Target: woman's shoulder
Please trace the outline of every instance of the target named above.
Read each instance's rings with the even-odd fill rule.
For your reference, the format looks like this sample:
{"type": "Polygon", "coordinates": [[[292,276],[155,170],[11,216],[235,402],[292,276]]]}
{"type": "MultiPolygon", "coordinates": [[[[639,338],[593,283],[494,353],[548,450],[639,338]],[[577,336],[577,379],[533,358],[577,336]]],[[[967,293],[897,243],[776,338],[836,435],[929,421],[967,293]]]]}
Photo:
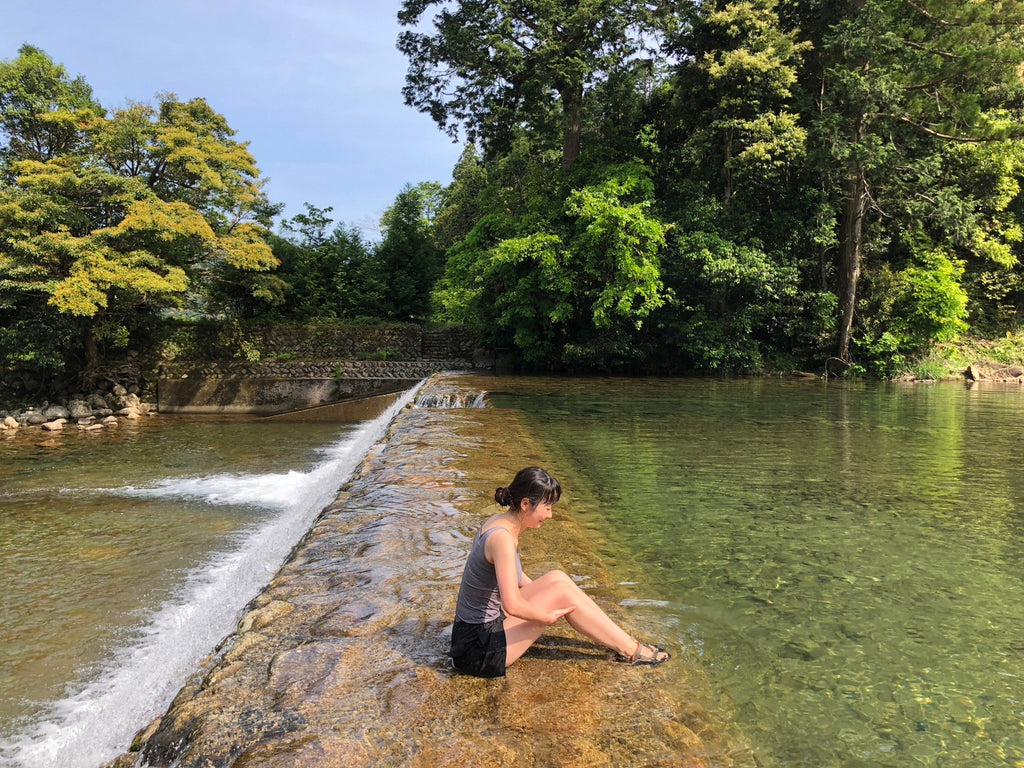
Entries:
{"type": "MultiPolygon", "coordinates": [[[[512,530],[508,526],[501,515],[496,515],[484,522],[478,533],[478,537],[485,540],[485,543],[493,538],[492,533],[504,531],[515,546],[515,536],[512,530]]],[[[496,538],[503,538],[500,534],[496,538]]]]}
{"type": "Polygon", "coordinates": [[[503,522],[504,518],[503,514],[498,513],[487,519],[479,528],[479,533],[481,536],[486,534],[493,530],[500,528],[504,530],[509,530],[503,522]]]}

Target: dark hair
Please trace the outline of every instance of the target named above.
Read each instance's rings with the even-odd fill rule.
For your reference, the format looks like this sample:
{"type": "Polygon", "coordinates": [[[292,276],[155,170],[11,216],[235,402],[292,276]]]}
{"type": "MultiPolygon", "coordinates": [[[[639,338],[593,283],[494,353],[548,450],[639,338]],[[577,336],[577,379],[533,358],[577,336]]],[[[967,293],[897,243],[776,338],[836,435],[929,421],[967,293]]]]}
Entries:
{"type": "Polygon", "coordinates": [[[523,498],[527,499],[535,506],[542,503],[553,503],[559,500],[561,493],[559,482],[541,467],[527,467],[518,472],[509,487],[496,489],[494,496],[495,501],[502,506],[508,506],[517,511],[523,498]]]}

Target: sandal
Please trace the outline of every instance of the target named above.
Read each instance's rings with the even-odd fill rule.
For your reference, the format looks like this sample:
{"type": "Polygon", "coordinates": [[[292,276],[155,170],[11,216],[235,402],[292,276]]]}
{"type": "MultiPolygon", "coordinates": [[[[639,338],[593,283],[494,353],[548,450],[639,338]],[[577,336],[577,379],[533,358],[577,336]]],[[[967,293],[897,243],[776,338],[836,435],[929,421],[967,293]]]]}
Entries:
{"type": "Polygon", "coordinates": [[[631,656],[618,655],[618,660],[628,663],[633,666],[644,665],[657,665],[663,663],[671,658],[670,654],[663,649],[655,645],[641,643],[637,640],[637,647],[631,656]]]}

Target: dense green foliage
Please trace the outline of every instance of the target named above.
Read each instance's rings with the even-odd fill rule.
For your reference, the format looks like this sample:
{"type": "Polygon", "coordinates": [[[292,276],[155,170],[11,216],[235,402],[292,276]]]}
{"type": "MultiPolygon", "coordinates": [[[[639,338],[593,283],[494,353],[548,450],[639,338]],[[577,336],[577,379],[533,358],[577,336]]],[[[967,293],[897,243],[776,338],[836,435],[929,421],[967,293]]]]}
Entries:
{"type": "Polygon", "coordinates": [[[88,370],[100,353],[140,348],[165,316],[297,322],[332,320],[463,323],[496,349],[510,350],[530,369],[737,372],[798,367],[886,376],[961,336],[1017,337],[1024,308],[1021,181],[1024,174],[1024,3],[1019,0],[711,0],[667,5],[618,0],[479,2],[475,0],[402,0],[398,46],[410,59],[404,99],[466,145],[449,184],[423,183],[401,189],[381,220],[381,240],[373,241],[314,206],[269,230],[278,209],[263,194],[255,160],[221,117],[202,98],[183,102],[170,95],[108,113],[85,83],[30,45],[0,66],[0,365],[29,365],[52,372],[88,370]]]}
{"type": "Polygon", "coordinates": [[[430,313],[431,292],[442,271],[443,253],[434,240],[430,226],[441,190],[437,183],[424,183],[401,190],[394,203],[382,216],[383,239],[377,243],[367,242],[357,229],[338,224],[331,229],[330,208],[320,209],[306,203],[306,212],[283,222],[286,237],[272,237],[273,252],[281,262],[275,274],[285,285],[283,300],[276,308],[253,307],[253,315],[302,321],[332,319],[424,322],[430,313]]]}
{"type": "MultiPolygon", "coordinates": [[[[0,64],[0,127],[6,140],[0,155],[0,348],[6,363],[29,363],[57,375],[70,365],[87,372],[96,364],[99,345],[125,348],[138,345],[160,311],[196,302],[205,310],[226,281],[262,273],[277,264],[264,237],[274,211],[262,194],[255,161],[224,120],[201,99],[183,102],[170,95],[161,96],[156,106],[136,104],[108,113],[94,100],[83,78],[72,79],[41,50],[25,45],[15,60],[0,64]]],[[[249,278],[250,293],[268,290],[258,279],[249,278]]]]}
{"type": "Polygon", "coordinates": [[[716,0],[657,7],[629,0],[561,3],[405,0],[398,19],[409,28],[398,40],[410,63],[404,97],[448,132],[470,139],[433,223],[434,242],[445,251],[446,270],[434,293],[436,318],[474,325],[497,347],[515,348],[531,367],[687,371],[738,371],[799,365],[888,375],[905,361],[965,332],[996,335],[1018,327],[1024,303],[1020,267],[1024,43],[1024,5],[1014,0],[851,0],[831,4],[804,0],[716,0]]]}
{"type": "Polygon", "coordinates": [[[430,311],[431,292],[442,271],[443,254],[430,227],[443,191],[437,183],[406,187],[382,218],[383,241],[369,244],[358,230],[330,221],[330,209],[312,207],[282,223],[282,236],[271,233],[272,220],[281,210],[265,197],[255,160],[224,119],[201,98],[183,102],[172,95],[158,95],[156,105],[132,104],[109,113],[97,102],[83,77],[72,78],[44,52],[26,44],[15,59],[0,64],[0,367],[33,369],[46,388],[58,390],[94,377],[101,361],[144,350],[174,328],[168,318],[216,319],[233,328],[238,320],[295,321],[346,320],[424,321],[430,311]]]}

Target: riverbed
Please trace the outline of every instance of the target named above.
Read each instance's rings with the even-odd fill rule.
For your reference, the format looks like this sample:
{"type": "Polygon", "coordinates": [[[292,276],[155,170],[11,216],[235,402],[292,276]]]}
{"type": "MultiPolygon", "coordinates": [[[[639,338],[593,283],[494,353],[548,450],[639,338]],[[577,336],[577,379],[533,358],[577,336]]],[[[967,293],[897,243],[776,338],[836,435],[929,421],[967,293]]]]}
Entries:
{"type": "MultiPolygon", "coordinates": [[[[190,677],[169,714],[151,722],[147,758],[151,765],[352,765],[583,765],[822,766],[1005,765],[1024,760],[1024,690],[1018,672],[1023,652],[1016,626],[1022,609],[1024,483],[1018,470],[1024,399],[1019,386],[906,385],[748,380],[723,381],[458,377],[435,381],[468,394],[442,404],[476,403],[485,391],[487,408],[404,408],[292,558],[241,616],[229,616],[227,641],[190,677]],[[676,656],[667,667],[638,671],[618,664],[565,629],[527,655],[503,681],[488,683],[451,675],[444,652],[458,577],[472,531],[490,511],[492,489],[530,462],[549,466],[567,490],[550,525],[523,538],[523,559],[529,573],[563,567],[637,634],[666,643],[676,656]]],[[[295,460],[289,473],[312,473],[308,449],[262,453],[251,438],[244,449],[250,463],[295,460]]],[[[197,538],[234,542],[236,534],[214,528],[197,538]]]]}

